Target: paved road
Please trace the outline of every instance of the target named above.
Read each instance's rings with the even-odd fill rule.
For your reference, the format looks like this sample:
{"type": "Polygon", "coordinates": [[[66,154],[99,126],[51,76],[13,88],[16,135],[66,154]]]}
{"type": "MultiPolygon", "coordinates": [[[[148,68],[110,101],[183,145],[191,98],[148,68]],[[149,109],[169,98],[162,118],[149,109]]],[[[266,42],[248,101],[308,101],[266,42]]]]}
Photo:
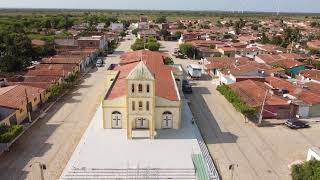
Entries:
{"type": "MultiPolygon", "coordinates": [[[[312,128],[297,131],[289,129],[283,126],[267,127],[260,128],[245,122],[240,113],[236,112],[229,102],[215,90],[216,86],[210,81],[203,81],[190,81],[193,86],[193,94],[188,96],[191,101],[191,109],[195,117],[198,121],[199,127],[211,154],[223,179],[227,180],[232,179],[232,172],[228,169],[230,164],[235,164],[233,175],[233,179],[248,180],[267,180],[272,179],[277,180],[283,180],[290,179],[290,172],[288,168],[289,164],[297,160],[305,160],[308,148],[312,146],[319,146],[320,124],[312,124],[312,128]]],[[[177,42],[162,42],[163,50],[172,54],[173,50],[177,46],[177,42]]],[[[198,62],[194,60],[184,60],[174,58],[175,63],[185,65],[198,62]]]]}
{"type": "Polygon", "coordinates": [[[0,179],[7,180],[25,179],[30,177],[30,166],[36,162],[40,162],[45,164],[47,168],[44,173],[45,179],[48,180],[54,180],[58,179],[87,127],[99,104],[100,104],[101,94],[104,90],[105,78],[105,74],[110,63],[117,63],[119,60],[119,55],[129,50],[132,40],[121,43],[119,47],[114,54],[107,58],[106,63],[106,67],[96,68],[86,75],[84,81],[76,87],[50,110],[46,117],[35,124],[29,130],[19,141],[12,146],[11,151],[3,154],[0,158],[0,179]]]}

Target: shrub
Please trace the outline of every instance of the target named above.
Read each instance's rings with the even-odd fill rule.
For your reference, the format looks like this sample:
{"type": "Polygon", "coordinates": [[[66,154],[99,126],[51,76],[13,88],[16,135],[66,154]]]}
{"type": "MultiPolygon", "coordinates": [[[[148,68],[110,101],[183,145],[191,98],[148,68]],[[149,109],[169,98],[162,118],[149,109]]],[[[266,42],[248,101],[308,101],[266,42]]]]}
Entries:
{"type": "Polygon", "coordinates": [[[160,47],[160,44],[157,42],[149,42],[148,45],[148,49],[151,51],[158,51],[160,47]]]}
{"type": "Polygon", "coordinates": [[[180,50],[182,54],[186,55],[190,58],[194,56],[195,51],[193,46],[191,44],[183,43],[185,44],[181,44],[179,47],[180,50]]]}
{"type": "Polygon", "coordinates": [[[139,30],[137,27],[136,29],[132,30],[132,34],[136,35],[136,37],[139,30]]]}
{"type": "Polygon", "coordinates": [[[50,86],[49,89],[49,90],[51,94],[51,96],[57,96],[62,92],[63,88],[63,86],[59,84],[54,84],[50,86]]]}
{"type": "Polygon", "coordinates": [[[0,143],[7,143],[9,142],[19,135],[23,130],[23,126],[21,125],[5,126],[1,125],[3,126],[0,126],[0,143]]]}
{"type": "Polygon", "coordinates": [[[302,164],[294,165],[291,170],[291,175],[293,180],[315,180],[320,179],[320,161],[308,161],[302,164]]]}
{"type": "Polygon", "coordinates": [[[142,39],[136,39],[136,42],[135,40],[134,44],[131,45],[131,49],[134,51],[140,50],[144,49],[144,43],[142,39]]]}
{"type": "Polygon", "coordinates": [[[167,57],[164,59],[164,64],[169,65],[173,65],[174,63],[175,62],[171,59],[173,58],[167,57]]]}
{"type": "Polygon", "coordinates": [[[245,115],[249,115],[255,113],[256,110],[255,109],[250,107],[244,102],[241,99],[238,95],[227,86],[225,85],[221,85],[217,87],[217,90],[233,105],[237,111],[238,111],[245,115]]]}
{"type": "Polygon", "coordinates": [[[68,83],[72,83],[75,82],[78,77],[78,74],[76,73],[71,73],[70,75],[66,77],[65,81],[68,83]]]}

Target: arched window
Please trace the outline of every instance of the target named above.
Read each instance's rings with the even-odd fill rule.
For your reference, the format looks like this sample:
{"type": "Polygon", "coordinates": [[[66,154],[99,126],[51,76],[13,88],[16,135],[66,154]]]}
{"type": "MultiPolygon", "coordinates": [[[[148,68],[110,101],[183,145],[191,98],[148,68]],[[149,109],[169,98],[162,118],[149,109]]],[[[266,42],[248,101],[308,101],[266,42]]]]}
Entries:
{"type": "Polygon", "coordinates": [[[121,122],[122,118],[121,120],[122,117],[120,112],[116,111],[112,112],[112,128],[121,128],[121,122]]]}
{"type": "Polygon", "coordinates": [[[150,107],[149,108],[150,105],[148,100],[146,103],[146,110],[149,111],[150,107]]]}
{"type": "Polygon", "coordinates": [[[138,87],[139,94],[140,93],[144,90],[143,89],[142,84],[139,84],[138,87]]]}
{"type": "Polygon", "coordinates": [[[132,111],[135,111],[135,101],[132,101],[132,111]]]}
{"type": "Polygon", "coordinates": [[[131,86],[132,93],[136,92],[135,91],[135,85],[133,83],[131,86]]]}
{"type": "Polygon", "coordinates": [[[149,83],[146,87],[146,90],[148,94],[150,91],[150,86],[149,83]]]}
{"type": "Polygon", "coordinates": [[[143,109],[143,105],[142,101],[139,101],[138,107],[139,105],[139,111],[142,111],[143,109]]]}
{"type": "Polygon", "coordinates": [[[162,128],[167,129],[173,128],[172,127],[172,126],[173,122],[172,124],[173,118],[172,113],[169,111],[165,111],[162,115],[162,128]]]}

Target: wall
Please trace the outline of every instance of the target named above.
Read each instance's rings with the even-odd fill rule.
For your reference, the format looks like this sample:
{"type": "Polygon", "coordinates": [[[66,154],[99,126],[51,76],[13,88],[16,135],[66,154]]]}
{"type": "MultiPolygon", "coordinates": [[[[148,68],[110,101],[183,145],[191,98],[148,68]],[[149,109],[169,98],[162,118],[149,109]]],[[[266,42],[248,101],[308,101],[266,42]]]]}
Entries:
{"type": "Polygon", "coordinates": [[[112,112],[117,111],[119,111],[121,114],[121,124],[123,129],[126,129],[127,125],[127,101],[126,96],[124,96],[110,100],[106,100],[104,101],[102,106],[103,110],[103,120],[104,118],[102,125],[104,129],[108,128],[108,129],[112,128],[112,112]]]}
{"type": "Polygon", "coordinates": [[[305,69],[305,66],[297,66],[292,68],[291,68],[286,71],[291,77],[295,78],[296,75],[300,73],[298,72],[305,69]]]}
{"type": "Polygon", "coordinates": [[[316,104],[318,105],[312,105],[309,110],[309,117],[320,117],[320,104],[316,104]]]}
{"type": "Polygon", "coordinates": [[[172,113],[173,117],[173,128],[176,129],[180,128],[181,126],[181,102],[179,101],[171,101],[160,97],[156,97],[156,106],[155,113],[156,125],[156,129],[161,129],[162,125],[162,115],[165,111],[169,111],[172,113]]]}

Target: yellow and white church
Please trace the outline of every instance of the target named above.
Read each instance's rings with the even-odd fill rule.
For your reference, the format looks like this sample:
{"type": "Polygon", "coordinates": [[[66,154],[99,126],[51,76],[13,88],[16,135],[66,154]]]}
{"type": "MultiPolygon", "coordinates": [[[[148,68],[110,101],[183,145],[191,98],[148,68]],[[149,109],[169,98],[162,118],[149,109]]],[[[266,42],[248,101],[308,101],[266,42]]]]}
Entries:
{"type": "Polygon", "coordinates": [[[132,139],[132,131],[141,129],[148,130],[150,139],[155,139],[157,129],[179,129],[181,126],[181,101],[179,91],[180,85],[181,87],[182,76],[174,72],[176,71],[174,67],[168,66],[163,63],[164,54],[158,52],[154,52],[142,50],[143,51],[130,52],[122,55],[120,64],[113,70],[109,70],[107,73],[107,84],[108,90],[102,103],[103,113],[103,128],[108,129],[126,129],[128,139],[132,139]]]}

